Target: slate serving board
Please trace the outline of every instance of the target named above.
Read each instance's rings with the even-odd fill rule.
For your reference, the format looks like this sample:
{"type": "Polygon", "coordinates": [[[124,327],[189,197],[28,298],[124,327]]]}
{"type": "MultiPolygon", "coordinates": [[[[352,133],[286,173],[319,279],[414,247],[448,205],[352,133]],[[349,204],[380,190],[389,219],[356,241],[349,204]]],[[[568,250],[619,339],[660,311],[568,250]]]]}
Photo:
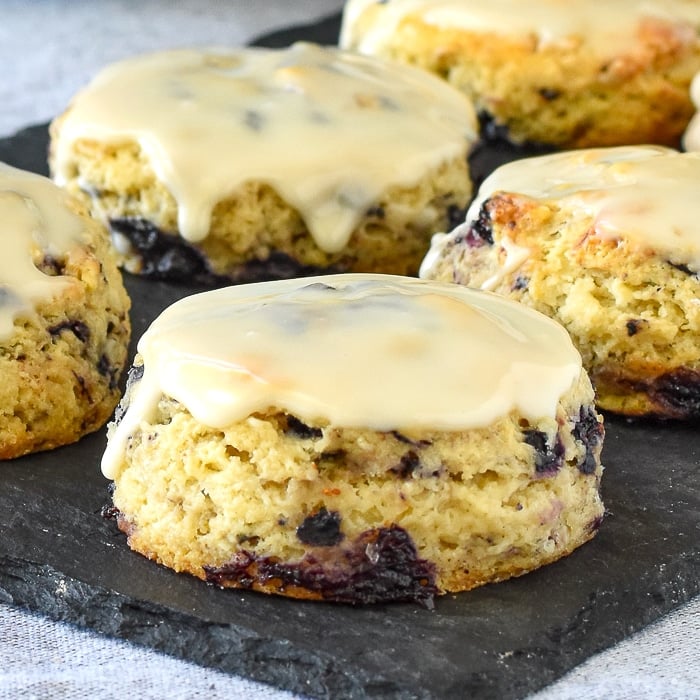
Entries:
{"type": "MultiPolygon", "coordinates": [[[[0,600],[158,649],[179,657],[314,697],[375,698],[520,698],[544,686],[591,655],[619,641],[700,592],[700,425],[631,423],[608,416],[603,494],[609,514],[596,538],[564,560],[522,578],[437,600],[434,612],[412,605],[384,605],[364,608],[287,600],[253,593],[220,590],[189,577],[177,575],[131,552],[111,521],[102,518],[99,511],[108,502],[107,485],[98,468],[105,441],[104,430],[75,445],[0,464],[0,600]]],[[[194,289],[125,277],[134,303],[132,318],[135,339],[165,306],[194,289]]],[[[46,172],[47,130],[42,124],[0,141],[0,160],[38,172],[46,172]]],[[[299,38],[334,43],[338,29],[338,16],[314,25],[266,36],[260,43],[279,47],[299,38]]],[[[513,156],[505,151],[487,149],[480,168],[513,156]]]]}

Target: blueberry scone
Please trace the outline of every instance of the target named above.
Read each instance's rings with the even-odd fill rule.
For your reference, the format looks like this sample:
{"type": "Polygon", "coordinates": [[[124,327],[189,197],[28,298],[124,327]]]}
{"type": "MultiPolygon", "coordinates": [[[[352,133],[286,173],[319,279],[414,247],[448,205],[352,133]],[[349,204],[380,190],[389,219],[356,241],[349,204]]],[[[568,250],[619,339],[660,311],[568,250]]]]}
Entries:
{"type": "Polygon", "coordinates": [[[700,67],[700,3],[690,0],[613,0],[604,3],[587,0],[489,0],[349,0],[346,5],[341,36],[342,47],[420,67],[440,76],[469,96],[479,111],[485,136],[507,137],[515,143],[536,142],[562,148],[654,143],[676,146],[693,112],[688,93],[689,82],[700,67]]]}
{"type": "Polygon", "coordinates": [[[109,224],[126,270],[154,277],[227,283],[308,275],[319,270],[407,273],[416,274],[432,233],[444,228],[456,213],[463,213],[472,193],[466,156],[476,137],[476,117],[472,105],[461,93],[422,71],[307,43],[285,49],[179,50],[136,57],[108,67],[74,99],[68,110],[53,123],[50,163],[55,180],[78,197],[109,224]]]}
{"type": "Polygon", "coordinates": [[[700,208],[697,203],[697,186],[700,181],[700,154],[684,154],[663,147],[641,146],[583,150],[518,161],[500,167],[484,182],[463,223],[448,234],[436,236],[421,269],[421,276],[491,290],[537,309],[564,324],[581,354],[602,408],[627,415],[687,419],[700,418],[700,208]]]}
{"type": "Polygon", "coordinates": [[[234,286],[189,297],[166,309],[141,338],[128,389],[110,433],[102,464],[105,475],[114,481],[113,499],[119,525],[135,550],[160,563],[225,587],[239,587],[294,597],[356,603],[403,600],[431,603],[433,596],[517,576],[562,557],[595,535],[604,512],[599,493],[603,426],[594,406],[593,390],[578,354],[564,330],[545,316],[498,296],[451,285],[387,275],[345,274],[234,286]]]}
{"type": "Polygon", "coordinates": [[[89,218],[82,206],[45,178],[0,163],[0,236],[4,237],[0,263],[0,459],[8,459],[70,443],[102,426],[109,418],[119,398],[118,380],[126,360],[129,332],[129,301],[104,227],[89,218]]]}

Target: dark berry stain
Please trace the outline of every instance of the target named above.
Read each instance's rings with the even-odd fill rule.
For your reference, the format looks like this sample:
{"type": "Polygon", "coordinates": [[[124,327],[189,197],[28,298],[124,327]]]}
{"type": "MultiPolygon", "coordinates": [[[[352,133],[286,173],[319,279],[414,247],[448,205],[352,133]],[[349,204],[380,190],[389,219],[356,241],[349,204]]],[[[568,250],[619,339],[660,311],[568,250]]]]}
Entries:
{"type": "Polygon", "coordinates": [[[115,506],[110,504],[106,504],[101,508],[100,513],[101,517],[107,520],[114,520],[116,521],[120,514],[120,510],[115,506]]]}
{"type": "Polygon", "coordinates": [[[225,280],[211,272],[202,254],[178,235],[165,233],[145,219],[135,218],[120,218],[110,220],[111,229],[127,238],[138,254],[142,263],[141,275],[147,278],[179,282],[188,282],[197,281],[202,283],[225,284],[225,280]]]}
{"type": "Polygon", "coordinates": [[[593,474],[597,467],[596,453],[603,440],[604,434],[604,430],[603,425],[599,422],[595,411],[589,407],[581,407],[578,420],[573,427],[572,432],[574,439],[582,443],[585,448],[585,454],[583,459],[578,465],[579,471],[584,474],[593,474]]]}
{"type": "Polygon", "coordinates": [[[404,454],[396,467],[392,467],[389,471],[404,479],[411,477],[414,472],[420,467],[421,462],[417,454],[411,450],[404,454]]]}
{"type": "Polygon", "coordinates": [[[40,265],[41,271],[50,276],[60,276],[64,270],[64,266],[62,262],[50,255],[45,255],[40,265]]]}
{"type": "Polygon", "coordinates": [[[562,95],[561,91],[557,89],[544,87],[538,90],[539,95],[546,101],[552,101],[556,99],[562,95]]]}
{"type": "Polygon", "coordinates": [[[653,402],[659,406],[663,414],[680,419],[691,419],[700,418],[700,372],[684,368],[680,368],[669,373],[662,375],[654,380],[649,387],[648,392],[653,402]]]}
{"type": "Polygon", "coordinates": [[[518,275],[515,280],[511,287],[512,291],[521,291],[527,289],[529,282],[529,278],[521,275],[518,275]]]}
{"type": "Polygon", "coordinates": [[[218,274],[211,270],[203,254],[178,235],[164,232],[146,220],[139,218],[120,218],[109,221],[112,230],[126,237],[134,248],[142,262],[141,276],[148,278],[177,283],[197,283],[209,286],[219,286],[309,276],[337,272],[344,272],[347,266],[340,264],[326,267],[303,265],[286,254],[278,251],[273,252],[265,259],[248,261],[226,274],[218,274]]]}
{"type": "Polygon", "coordinates": [[[111,391],[118,386],[119,369],[113,366],[108,357],[104,354],[102,354],[97,363],[97,369],[101,376],[109,378],[109,387],[111,391]]]}
{"type": "Polygon", "coordinates": [[[287,433],[299,439],[318,439],[322,437],[323,433],[322,428],[308,426],[295,416],[291,415],[287,415],[287,433]]]}
{"type": "Polygon", "coordinates": [[[422,439],[420,440],[414,440],[410,438],[398,431],[395,430],[390,432],[393,437],[400,442],[419,448],[428,447],[433,443],[429,440],[422,439]]]}
{"type": "Polygon", "coordinates": [[[334,546],[340,543],[344,538],[340,528],[341,524],[341,517],[339,513],[335,511],[328,511],[324,506],[314,513],[306,517],[296,531],[297,538],[305,544],[313,546],[334,546]]]}
{"type": "Polygon", "coordinates": [[[554,474],[560,469],[563,464],[563,458],[565,449],[561,440],[558,434],[553,445],[550,445],[548,441],[547,436],[544,432],[536,430],[526,430],[524,433],[524,441],[535,450],[535,465],[536,473],[549,476],[554,474]]]}
{"type": "Polygon", "coordinates": [[[626,328],[628,336],[631,337],[637,334],[641,329],[644,324],[644,321],[636,319],[631,319],[626,322],[626,328]]]}
{"type": "Polygon", "coordinates": [[[219,585],[232,584],[251,589],[255,583],[272,588],[281,594],[289,586],[305,589],[329,601],[358,604],[404,601],[415,601],[431,609],[437,589],[435,582],[435,565],[418,557],[414,543],[406,531],[397,525],[368,530],[341,548],[309,552],[297,563],[284,563],[272,557],[259,557],[248,551],[237,552],[228,564],[217,568],[205,566],[206,580],[219,585]]]}
{"type": "Polygon", "coordinates": [[[72,332],[79,341],[86,342],[90,339],[90,329],[84,322],[77,320],[67,320],[48,328],[49,333],[53,336],[58,336],[64,331],[72,332]]]}
{"type": "Polygon", "coordinates": [[[262,114],[254,110],[246,110],[244,117],[244,121],[245,125],[253,131],[258,132],[262,131],[265,123],[265,119],[262,114]]]}
{"type": "Polygon", "coordinates": [[[593,520],[588,523],[587,528],[589,532],[595,532],[599,530],[604,520],[604,515],[599,515],[601,516],[596,516],[593,520]]]}
{"type": "Polygon", "coordinates": [[[457,242],[464,242],[468,247],[473,248],[480,247],[486,245],[493,245],[493,238],[491,217],[487,208],[488,201],[481,206],[477,219],[470,223],[466,232],[458,236],[457,242]]]}
{"type": "Polygon", "coordinates": [[[690,276],[698,276],[698,272],[691,270],[687,265],[683,264],[669,263],[672,267],[690,276]]]}
{"type": "Polygon", "coordinates": [[[336,462],[342,460],[346,455],[346,451],[342,449],[336,449],[338,450],[327,451],[320,454],[318,458],[319,462],[336,462]]]}
{"type": "Polygon", "coordinates": [[[494,141],[499,142],[509,142],[509,134],[507,126],[496,121],[493,115],[484,110],[479,110],[478,117],[479,127],[481,136],[485,141],[490,142],[494,141]]]}
{"type": "Polygon", "coordinates": [[[383,207],[377,205],[370,208],[366,211],[366,216],[379,219],[385,219],[385,211],[383,207]]]}

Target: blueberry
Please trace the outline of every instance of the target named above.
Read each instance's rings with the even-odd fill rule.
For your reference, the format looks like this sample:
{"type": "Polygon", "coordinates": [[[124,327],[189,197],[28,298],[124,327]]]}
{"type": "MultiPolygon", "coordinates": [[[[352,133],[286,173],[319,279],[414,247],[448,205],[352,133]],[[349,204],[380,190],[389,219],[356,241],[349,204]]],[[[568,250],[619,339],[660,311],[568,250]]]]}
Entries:
{"type": "Polygon", "coordinates": [[[584,445],[585,449],[585,455],[578,465],[579,471],[584,474],[590,474],[594,473],[597,467],[596,452],[603,439],[604,431],[602,424],[598,420],[597,415],[593,409],[589,407],[581,407],[578,420],[573,427],[572,431],[573,437],[584,445]]]}
{"type": "Polygon", "coordinates": [[[363,604],[396,601],[414,601],[432,609],[434,596],[437,592],[435,564],[418,557],[414,541],[404,529],[394,524],[387,527],[375,528],[365,531],[343,547],[319,555],[310,551],[299,562],[282,562],[274,557],[258,556],[246,550],[236,552],[228,563],[220,567],[204,567],[207,580],[218,585],[233,584],[245,588],[252,588],[256,584],[283,593],[286,586],[303,588],[326,600],[354,604],[363,604]]]}
{"type": "Polygon", "coordinates": [[[627,333],[629,337],[636,335],[642,328],[646,323],[645,321],[638,319],[630,319],[625,323],[627,333]]]}
{"type": "Polygon", "coordinates": [[[307,276],[346,271],[349,261],[325,267],[302,264],[286,253],[274,250],[266,259],[246,261],[224,274],[214,273],[202,252],[175,233],[163,231],[145,219],[134,217],[110,219],[110,228],[125,237],[132,245],[141,263],[140,275],[147,278],[179,283],[198,283],[210,287],[307,276]]]}
{"type": "Polygon", "coordinates": [[[389,471],[404,479],[409,478],[420,466],[420,460],[417,454],[411,450],[404,454],[396,467],[392,467],[389,471]]]}
{"type": "Polygon", "coordinates": [[[565,451],[561,438],[557,434],[554,444],[550,445],[547,436],[544,432],[532,429],[524,431],[524,441],[535,450],[535,469],[537,474],[544,475],[553,475],[560,469],[563,464],[563,458],[565,451]]]}
{"type": "Polygon", "coordinates": [[[322,429],[315,427],[308,426],[295,416],[291,415],[287,415],[287,433],[301,439],[318,439],[322,437],[323,433],[322,429]]]}
{"type": "Polygon", "coordinates": [[[493,245],[494,242],[493,237],[491,217],[487,207],[489,200],[480,207],[477,219],[469,224],[467,232],[457,237],[456,242],[464,242],[468,247],[473,248],[480,247],[484,245],[493,245]]]}
{"type": "Polygon", "coordinates": [[[341,518],[340,513],[333,511],[329,511],[323,506],[317,511],[306,517],[296,531],[297,538],[305,544],[313,546],[333,546],[338,544],[343,540],[344,536],[340,530],[341,518]]]}
{"type": "Polygon", "coordinates": [[[112,390],[116,388],[118,381],[119,369],[113,366],[108,357],[104,354],[102,354],[99,359],[97,365],[97,369],[101,376],[109,378],[109,388],[112,390]]]}
{"type": "Polygon", "coordinates": [[[562,94],[560,90],[553,88],[547,88],[545,87],[538,90],[539,95],[546,101],[552,101],[558,98],[562,94]]]}
{"type": "Polygon", "coordinates": [[[58,336],[64,331],[69,331],[73,333],[77,339],[83,342],[87,342],[90,337],[90,329],[85,323],[79,320],[66,320],[47,329],[52,336],[58,336]]]}
{"type": "Polygon", "coordinates": [[[683,419],[691,419],[700,418],[700,372],[683,368],[679,368],[655,379],[649,388],[649,394],[653,401],[667,414],[673,417],[683,419]]]}

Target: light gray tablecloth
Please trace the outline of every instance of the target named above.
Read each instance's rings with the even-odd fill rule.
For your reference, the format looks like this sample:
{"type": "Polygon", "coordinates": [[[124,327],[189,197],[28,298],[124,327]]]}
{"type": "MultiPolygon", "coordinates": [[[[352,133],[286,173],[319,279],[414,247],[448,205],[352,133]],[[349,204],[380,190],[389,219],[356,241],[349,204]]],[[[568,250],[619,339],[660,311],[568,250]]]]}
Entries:
{"type": "MultiPolygon", "coordinates": [[[[46,121],[63,109],[74,92],[105,64],[134,53],[183,45],[241,45],[264,31],[312,21],[341,8],[340,0],[249,0],[202,0],[129,2],[125,0],[0,0],[0,136],[11,134],[25,126],[46,121]]],[[[259,684],[164,656],[156,652],[111,639],[5,605],[0,605],[0,700],[30,699],[120,700],[131,697],[142,699],[221,698],[282,699],[294,696],[259,684]]],[[[700,699],[700,597],[619,645],[590,659],[563,679],[534,696],[537,700],[636,700],[649,697],[661,700],[700,699]]]]}

